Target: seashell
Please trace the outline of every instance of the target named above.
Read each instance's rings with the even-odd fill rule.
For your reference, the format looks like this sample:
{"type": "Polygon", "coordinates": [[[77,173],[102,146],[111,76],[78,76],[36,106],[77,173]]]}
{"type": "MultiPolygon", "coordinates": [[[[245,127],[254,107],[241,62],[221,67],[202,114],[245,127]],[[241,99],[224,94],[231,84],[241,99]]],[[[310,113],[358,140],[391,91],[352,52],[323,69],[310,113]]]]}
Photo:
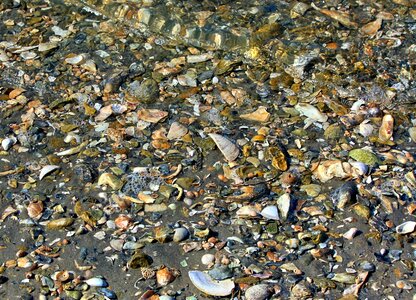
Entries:
{"type": "Polygon", "coordinates": [[[108,285],[108,283],[102,278],[94,277],[89,279],[84,281],[84,282],[90,286],[95,287],[107,287],[108,285]]]}
{"type": "Polygon", "coordinates": [[[99,114],[95,117],[95,121],[98,122],[104,121],[105,120],[113,114],[112,105],[108,105],[103,107],[102,107],[99,112],[99,114]]]}
{"type": "Polygon", "coordinates": [[[115,220],[115,225],[119,228],[123,230],[127,230],[130,226],[132,221],[131,217],[130,217],[126,215],[119,215],[115,220]]]}
{"type": "Polygon", "coordinates": [[[167,139],[171,140],[178,139],[182,138],[188,131],[188,129],[184,126],[181,124],[177,122],[173,122],[171,125],[167,135],[167,139]]]}
{"type": "Polygon", "coordinates": [[[277,204],[279,211],[281,215],[284,220],[286,219],[289,213],[291,207],[291,203],[292,203],[290,195],[287,193],[286,193],[282,195],[277,199],[277,204]]]}
{"type": "Polygon", "coordinates": [[[60,169],[60,166],[54,165],[49,165],[45,166],[41,169],[39,177],[40,181],[41,180],[47,175],[52,172],[58,169],[60,169]]]}
{"type": "Polygon", "coordinates": [[[368,23],[362,27],[361,26],[360,32],[365,35],[372,36],[376,34],[381,27],[382,23],[382,19],[380,18],[375,19],[377,20],[368,23]]]}
{"type": "Polygon", "coordinates": [[[356,278],[354,275],[346,273],[337,273],[330,279],[332,280],[340,283],[353,284],[355,283],[356,278]]]}
{"type": "Polygon", "coordinates": [[[412,141],[415,143],[416,143],[416,127],[411,127],[408,129],[409,135],[410,136],[412,141]]]}
{"type": "Polygon", "coordinates": [[[408,221],[401,224],[396,227],[396,232],[399,234],[406,234],[414,232],[416,227],[416,222],[414,221],[408,221]]]}
{"type": "Polygon", "coordinates": [[[229,140],[226,138],[218,134],[212,133],[208,135],[213,139],[213,140],[226,159],[230,162],[234,161],[239,155],[239,150],[237,146],[229,140]]]}
{"type": "Polygon", "coordinates": [[[42,201],[34,201],[30,203],[29,204],[27,208],[28,214],[30,218],[35,218],[40,217],[44,209],[44,206],[42,201]]]}
{"type": "Polygon", "coordinates": [[[266,107],[260,106],[257,110],[251,113],[243,114],[240,116],[241,118],[246,120],[260,122],[265,123],[263,122],[268,122],[270,118],[270,114],[271,113],[267,112],[266,107]]]}
{"type": "Polygon", "coordinates": [[[356,202],[356,198],[358,191],[356,184],[352,181],[348,181],[334,191],[332,195],[332,200],[337,207],[337,208],[342,209],[348,205],[352,204],[352,203],[356,202]]]}
{"type": "Polygon", "coordinates": [[[10,137],[3,139],[1,143],[3,150],[8,151],[17,141],[18,140],[14,137],[10,137]]]}
{"type": "Polygon", "coordinates": [[[52,230],[58,230],[63,229],[73,224],[74,220],[73,218],[61,218],[53,220],[52,220],[47,223],[46,228],[52,230]]]}
{"type": "Polygon", "coordinates": [[[310,104],[304,103],[298,103],[295,107],[295,108],[300,114],[305,116],[315,121],[320,122],[326,122],[328,118],[328,116],[320,112],[317,108],[310,104]]]}
{"type": "Polygon", "coordinates": [[[390,115],[388,114],[383,117],[381,126],[379,130],[379,139],[384,142],[390,140],[393,134],[394,120],[394,118],[390,115]]]}
{"type": "Polygon", "coordinates": [[[189,233],[188,229],[184,228],[185,227],[182,227],[174,229],[173,241],[176,242],[180,242],[188,238],[189,234],[189,233]]]}
{"type": "Polygon", "coordinates": [[[41,52],[49,51],[50,50],[57,47],[59,45],[55,42],[49,42],[45,43],[40,43],[38,46],[38,51],[41,52]]]}
{"type": "Polygon", "coordinates": [[[165,286],[174,281],[176,277],[174,276],[173,272],[166,267],[164,267],[156,272],[156,279],[159,286],[165,286]]]}
{"type": "Polygon", "coordinates": [[[231,294],[235,286],[234,282],[230,279],[219,281],[215,281],[207,274],[203,272],[199,271],[189,271],[188,274],[191,281],[194,285],[197,288],[201,291],[209,295],[214,296],[227,296],[231,294]]]}
{"type": "Polygon", "coordinates": [[[88,141],[86,141],[80,144],[80,145],[66,150],[56,153],[57,156],[64,156],[71,155],[79,153],[82,149],[88,145],[88,141]]]}
{"type": "Polygon", "coordinates": [[[243,206],[237,210],[236,215],[241,218],[253,218],[257,216],[258,212],[258,210],[253,206],[252,206],[247,205],[243,206]]]}
{"type": "Polygon", "coordinates": [[[365,121],[359,125],[359,132],[362,136],[367,137],[371,135],[374,129],[374,126],[370,124],[369,124],[365,121]]]}
{"type": "Polygon", "coordinates": [[[266,206],[260,213],[264,218],[274,220],[279,220],[279,216],[277,207],[275,206],[266,206]]]}
{"type": "Polygon", "coordinates": [[[92,73],[95,74],[97,71],[96,63],[91,59],[89,59],[82,63],[80,67],[83,69],[92,73]]]}
{"type": "Polygon", "coordinates": [[[87,55],[86,54],[72,55],[71,54],[65,59],[65,63],[73,65],[78,65],[82,63],[86,60],[87,55]]]}
{"type": "Polygon", "coordinates": [[[246,300],[264,300],[266,299],[270,296],[271,292],[269,288],[269,285],[265,284],[257,284],[259,285],[252,286],[247,289],[245,293],[245,296],[246,300]]]}
{"type": "Polygon", "coordinates": [[[350,162],[350,164],[353,168],[353,173],[351,174],[355,177],[358,177],[354,175],[358,175],[362,176],[367,174],[369,169],[368,165],[364,164],[366,163],[358,162],[350,162]]]}
{"type": "Polygon", "coordinates": [[[119,190],[123,186],[123,182],[116,176],[114,174],[108,173],[105,173],[101,174],[98,180],[98,185],[108,185],[114,190],[119,190]]]}
{"type": "Polygon", "coordinates": [[[358,231],[358,229],[356,228],[352,228],[350,229],[346,232],[343,235],[344,238],[350,240],[352,240],[356,235],[358,231]]]}
{"type": "Polygon", "coordinates": [[[201,258],[201,263],[205,265],[208,265],[212,264],[215,260],[215,256],[212,254],[204,254],[201,258]]]}
{"type": "Polygon", "coordinates": [[[64,271],[60,271],[54,274],[54,278],[53,279],[61,282],[65,282],[69,280],[71,277],[71,273],[69,271],[65,270],[64,271]]]}
{"type": "Polygon", "coordinates": [[[168,116],[168,112],[156,109],[142,109],[137,112],[137,114],[139,119],[150,123],[157,123],[162,120],[166,118],[168,116]]]}

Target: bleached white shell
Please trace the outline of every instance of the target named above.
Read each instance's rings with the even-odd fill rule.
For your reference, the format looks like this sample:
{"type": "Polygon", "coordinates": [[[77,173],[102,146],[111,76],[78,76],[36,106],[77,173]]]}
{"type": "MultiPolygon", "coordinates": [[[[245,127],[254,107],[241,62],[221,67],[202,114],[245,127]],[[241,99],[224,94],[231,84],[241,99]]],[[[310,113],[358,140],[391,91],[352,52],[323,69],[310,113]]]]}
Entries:
{"type": "Polygon", "coordinates": [[[39,178],[41,180],[48,174],[55,170],[59,169],[60,167],[61,166],[53,165],[47,165],[42,168],[40,173],[39,178]]]}
{"type": "Polygon", "coordinates": [[[349,229],[347,232],[346,231],[343,235],[344,238],[350,240],[352,240],[355,236],[357,234],[358,230],[357,228],[353,228],[349,229]]]}
{"type": "Polygon", "coordinates": [[[362,136],[367,137],[371,135],[374,129],[374,126],[366,122],[362,122],[359,126],[359,132],[362,136]]]}
{"type": "Polygon", "coordinates": [[[96,277],[92,277],[84,282],[90,286],[95,287],[106,287],[108,285],[106,281],[104,279],[96,277]]]}
{"type": "Polygon", "coordinates": [[[3,139],[1,143],[2,147],[5,151],[9,150],[17,141],[18,140],[14,137],[9,137],[4,139],[3,139]]]}
{"type": "Polygon", "coordinates": [[[306,103],[298,103],[295,107],[296,110],[301,114],[315,121],[320,122],[326,122],[328,118],[328,116],[320,112],[317,108],[310,104],[306,103]]]}
{"type": "Polygon", "coordinates": [[[279,216],[277,207],[275,206],[266,206],[260,213],[264,218],[274,220],[279,220],[279,216]]]}
{"type": "Polygon", "coordinates": [[[231,162],[232,161],[233,161],[237,158],[239,154],[239,150],[237,146],[229,140],[226,138],[218,134],[212,133],[208,135],[213,139],[213,140],[226,159],[231,162]]]}
{"type": "Polygon", "coordinates": [[[277,203],[279,211],[283,218],[284,219],[286,219],[289,213],[289,212],[291,205],[291,199],[289,194],[287,193],[285,193],[277,199],[277,203]]]}
{"type": "Polygon", "coordinates": [[[396,227],[396,232],[399,234],[405,234],[414,232],[416,227],[416,222],[412,221],[408,221],[401,224],[396,227]]]}
{"type": "Polygon", "coordinates": [[[214,296],[227,296],[231,294],[235,286],[234,282],[230,279],[219,281],[215,281],[207,274],[203,272],[199,271],[189,271],[188,274],[191,281],[194,285],[197,288],[201,291],[209,295],[214,296]]]}

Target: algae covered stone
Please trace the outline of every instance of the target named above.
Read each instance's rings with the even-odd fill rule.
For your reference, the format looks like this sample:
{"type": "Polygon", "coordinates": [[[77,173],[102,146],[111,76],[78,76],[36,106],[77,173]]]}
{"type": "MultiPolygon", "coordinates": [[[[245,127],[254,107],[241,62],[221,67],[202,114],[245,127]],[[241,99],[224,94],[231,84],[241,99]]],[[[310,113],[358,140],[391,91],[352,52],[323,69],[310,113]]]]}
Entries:
{"type": "Polygon", "coordinates": [[[379,163],[380,163],[380,161],[377,156],[373,153],[367,150],[363,149],[354,149],[349,152],[349,157],[350,157],[357,161],[362,162],[368,165],[375,165],[379,163]]]}

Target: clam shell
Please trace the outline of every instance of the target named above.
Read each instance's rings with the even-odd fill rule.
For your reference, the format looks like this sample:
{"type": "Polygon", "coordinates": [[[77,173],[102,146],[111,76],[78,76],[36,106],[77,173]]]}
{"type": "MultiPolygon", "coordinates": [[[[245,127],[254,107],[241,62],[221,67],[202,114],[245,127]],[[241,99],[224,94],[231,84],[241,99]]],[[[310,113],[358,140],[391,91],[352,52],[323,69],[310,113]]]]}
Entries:
{"type": "Polygon", "coordinates": [[[17,142],[17,139],[14,137],[9,137],[4,139],[3,139],[1,143],[3,150],[7,151],[8,150],[17,142]]]}
{"type": "Polygon", "coordinates": [[[92,277],[84,282],[90,286],[95,287],[104,287],[108,286],[108,284],[104,279],[96,277],[92,277]]]}
{"type": "Polygon", "coordinates": [[[167,137],[170,140],[179,139],[183,137],[188,131],[188,129],[184,126],[181,124],[177,122],[173,122],[168,132],[167,137]]]}
{"type": "Polygon", "coordinates": [[[201,291],[209,295],[214,296],[227,296],[231,294],[235,286],[234,282],[230,279],[219,281],[215,281],[207,274],[203,272],[199,271],[189,271],[188,274],[191,281],[194,285],[197,288],[201,291]]]}
{"type": "Polygon", "coordinates": [[[394,120],[394,118],[390,115],[388,114],[383,117],[381,126],[379,130],[379,139],[382,141],[386,141],[390,140],[393,134],[394,120]]]}
{"type": "Polygon", "coordinates": [[[328,118],[328,116],[320,112],[317,108],[310,104],[306,103],[298,103],[295,107],[296,110],[301,114],[315,121],[320,122],[326,122],[328,118]]]}
{"type": "Polygon", "coordinates": [[[408,221],[401,224],[396,227],[396,232],[399,234],[405,234],[414,232],[416,227],[416,222],[412,221],[408,221]]]}
{"type": "Polygon", "coordinates": [[[218,134],[212,133],[208,135],[213,139],[213,140],[226,159],[231,162],[235,160],[239,155],[239,150],[237,146],[229,140],[226,138],[218,134]]]}
{"type": "Polygon", "coordinates": [[[42,168],[40,173],[39,178],[41,180],[48,174],[60,168],[60,166],[54,165],[47,165],[42,168]]]}
{"type": "Polygon", "coordinates": [[[266,206],[260,213],[264,218],[274,220],[279,220],[279,216],[277,207],[275,206],[266,206]]]}

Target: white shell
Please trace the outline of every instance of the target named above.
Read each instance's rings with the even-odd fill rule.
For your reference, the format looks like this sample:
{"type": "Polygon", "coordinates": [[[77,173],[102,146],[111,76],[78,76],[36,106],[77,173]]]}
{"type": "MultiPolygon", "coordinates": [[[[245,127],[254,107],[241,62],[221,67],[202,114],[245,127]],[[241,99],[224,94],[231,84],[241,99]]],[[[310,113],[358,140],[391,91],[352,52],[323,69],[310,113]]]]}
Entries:
{"type": "Polygon", "coordinates": [[[55,170],[59,169],[60,167],[61,166],[53,165],[47,165],[42,168],[40,173],[39,178],[41,180],[48,174],[55,170]]]}
{"type": "Polygon", "coordinates": [[[260,213],[264,218],[274,220],[279,220],[279,216],[277,207],[275,206],[266,206],[260,213]]]}
{"type": "Polygon", "coordinates": [[[215,260],[215,256],[212,254],[204,254],[201,258],[201,263],[205,265],[208,265],[212,264],[215,260]]]}
{"type": "Polygon", "coordinates": [[[346,232],[343,235],[344,238],[350,240],[352,240],[355,236],[358,231],[358,229],[356,228],[352,228],[350,229],[346,232]]]}
{"type": "Polygon", "coordinates": [[[401,224],[396,227],[396,232],[399,234],[405,234],[414,232],[416,227],[416,222],[412,221],[408,221],[401,224]]]}
{"type": "Polygon", "coordinates": [[[301,114],[315,121],[320,122],[326,122],[328,118],[328,116],[320,112],[317,108],[310,104],[304,103],[298,103],[295,107],[296,110],[301,114]]]}
{"type": "Polygon", "coordinates": [[[189,271],[188,274],[191,281],[194,285],[197,288],[201,291],[209,295],[214,296],[227,296],[231,294],[235,286],[234,282],[230,279],[219,281],[215,281],[207,274],[203,272],[199,271],[189,271]]]}
{"type": "Polygon", "coordinates": [[[92,277],[84,282],[90,286],[97,287],[106,287],[108,285],[106,281],[104,279],[96,277],[92,277]]]}
{"type": "Polygon", "coordinates": [[[3,139],[1,143],[2,147],[5,151],[9,150],[17,141],[18,140],[14,137],[9,137],[4,139],[3,139]]]}
{"type": "Polygon", "coordinates": [[[218,134],[211,133],[209,135],[213,140],[226,159],[231,162],[232,161],[233,161],[237,158],[239,154],[239,150],[237,146],[229,140],[226,138],[218,134]]]}
{"type": "Polygon", "coordinates": [[[188,129],[184,126],[181,124],[177,122],[173,122],[170,127],[167,137],[170,140],[179,139],[183,137],[188,131],[188,129]]]}
{"type": "Polygon", "coordinates": [[[277,199],[277,203],[279,211],[283,218],[284,219],[286,219],[289,213],[290,208],[291,204],[291,199],[289,194],[287,193],[286,193],[282,195],[277,199]]]}
{"type": "Polygon", "coordinates": [[[367,137],[371,135],[374,129],[374,126],[366,122],[362,122],[359,126],[359,132],[362,136],[367,137]]]}

